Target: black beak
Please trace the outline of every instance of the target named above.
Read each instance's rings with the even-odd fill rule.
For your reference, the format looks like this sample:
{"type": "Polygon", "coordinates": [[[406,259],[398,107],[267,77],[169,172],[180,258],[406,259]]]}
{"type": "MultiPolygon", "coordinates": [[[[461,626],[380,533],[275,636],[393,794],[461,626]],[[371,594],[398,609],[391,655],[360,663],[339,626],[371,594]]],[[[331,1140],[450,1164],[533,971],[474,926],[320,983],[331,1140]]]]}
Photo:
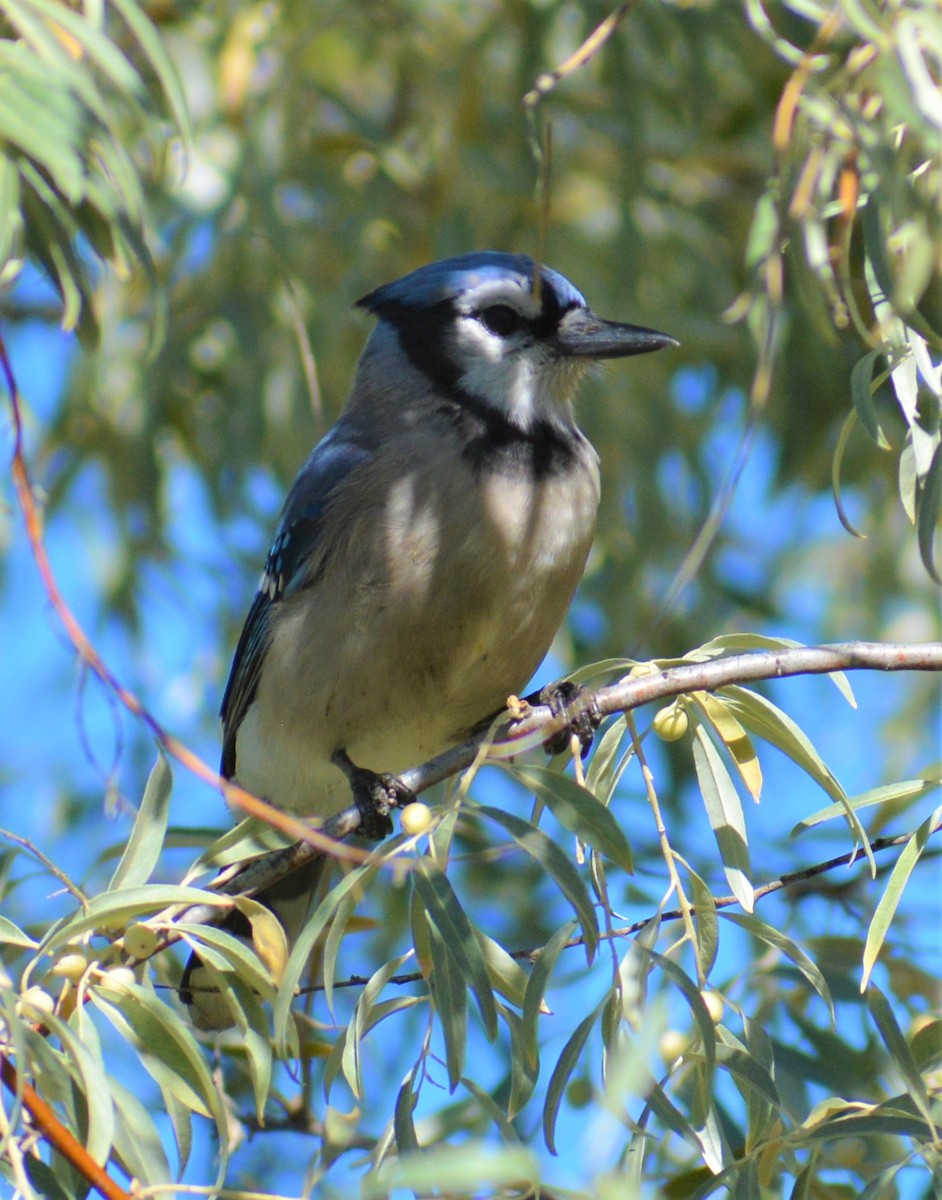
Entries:
{"type": "Polygon", "coordinates": [[[648,353],[679,344],[673,337],[648,328],[608,321],[598,317],[588,309],[574,308],[564,315],[558,326],[555,340],[561,355],[597,359],[615,358],[648,353]]]}

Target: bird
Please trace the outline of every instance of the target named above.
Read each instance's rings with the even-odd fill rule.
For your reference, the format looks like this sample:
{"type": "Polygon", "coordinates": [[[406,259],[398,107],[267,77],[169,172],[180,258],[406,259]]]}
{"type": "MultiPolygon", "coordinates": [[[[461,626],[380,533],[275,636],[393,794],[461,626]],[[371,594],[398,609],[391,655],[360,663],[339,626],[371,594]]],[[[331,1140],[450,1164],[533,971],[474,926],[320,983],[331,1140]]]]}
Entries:
{"type": "MultiPolygon", "coordinates": [[[[434,756],[505,707],[508,697],[520,693],[543,659],[567,612],[593,543],[600,497],[599,457],[576,422],[574,403],[579,383],[593,362],[647,353],[678,344],[666,333],[597,317],[577,288],[562,274],[524,254],[479,250],[434,262],[373,290],[356,303],[377,320],[357,365],[350,394],[338,419],[304,462],[282,508],[267,561],[238,642],[222,703],[221,775],[294,816],[323,819],[349,806],[355,774],[396,773],[434,756]]],[[[270,903],[285,924],[304,922],[323,862],[317,860],[255,898],[270,903]]],[[[198,955],[188,964],[181,990],[197,1025],[216,1029],[232,1022],[207,993],[191,991],[198,955]]],[[[246,920],[235,912],[230,929],[246,920]]]]}

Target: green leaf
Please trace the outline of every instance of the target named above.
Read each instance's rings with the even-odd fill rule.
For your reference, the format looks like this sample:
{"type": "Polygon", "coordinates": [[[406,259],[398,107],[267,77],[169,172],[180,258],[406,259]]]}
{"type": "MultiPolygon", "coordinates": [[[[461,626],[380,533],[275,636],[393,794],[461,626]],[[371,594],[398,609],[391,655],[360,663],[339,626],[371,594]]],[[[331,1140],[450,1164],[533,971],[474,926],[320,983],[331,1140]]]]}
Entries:
{"type": "Polygon", "coordinates": [[[83,1140],[86,1150],[100,1166],[106,1163],[111,1150],[114,1134],[114,1108],[108,1089],[100,1047],[93,1025],[87,1020],[84,1038],[68,1023],[60,1019],[54,1013],[44,1017],[44,1023],[59,1041],[73,1081],[73,1092],[80,1095],[87,1125],[83,1140]]]}
{"type": "MultiPolygon", "coordinates": [[[[910,1099],[925,1119],[929,1126],[933,1127],[932,1104],[922,1076],[912,1054],[910,1047],[897,1022],[891,1006],[882,992],[871,983],[867,992],[867,1004],[885,1045],[907,1088],[910,1099]]],[[[937,1129],[932,1136],[938,1138],[937,1129]]]]}
{"type": "Polygon", "coordinates": [[[474,932],[481,951],[492,987],[507,1000],[518,1007],[523,1007],[529,977],[516,960],[497,942],[475,927],[474,932]]]}
{"type": "Polygon", "coordinates": [[[429,931],[434,967],[428,979],[437,1015],[441,1024],[445,1048],[446,1068],[451,1092],[456,1089],[463,1073],[467,1046],[468,1014],[468,994],[466,978],[461,974],[443,941],[439,929],[430,922],[429,931]]]}
{"type": "Polygon", "coordinates": [[[921,558],[927,571],[936,583],[942,584],[942,580],[935,565],[934,554],[934,541],[942,510],[942,445],[938,445],[936,449],[929,469],[924,479],[919,493],[917,519],[917,537],[921,558]]]}
{"type": "Polygon", "coordinates": [[[568,1040],[555,1066],[548,1085],[543,1112],[543,1131],[545,1144],[551,1154],[556,1155],[555,1132],[560,1105],[570,1078],[579,1064],[584,1047],[590,1033],[600,1014],[598,1008],[582,1020],[568,1040]]]}
{"type": "Polygon", "coordinates": [[[757,1095],[778,1110],[782,1109],[782,1101],[770,1072],[725,1027],[720,1026],[715,1030],[719,1039],[716,1049],[716,1065],[725,1070],[738,1081],[755,1091],[757,1095]]]}
{"type": "Polygon", "coordinates": [[[499,1014],[505,1021],[510,1032],[510,1090],[506,1105],[506,1114],[509,1119],[515,1119],[522,1111],[533,1095],[539,1075],[539,1059],[532,1061],[530,1048],[527,1043],[527,1037],[522,1018],[505,1005],[498,1005],[499,1014]]]}
{"type": "Polygon", "coordinates": [[[878,361],[889,357],[888,351],[881,347],[864,354],[854,366],[851,373],[851,393],[855,411],[862,426],[873,441],[883,450],[890,450],[890,443],[882,429],[873,399],[873,374],[878,361]]]}
{"type": "Polygon", "coordinates": [[[700,969],[704,978],[708,978],[716,959],[719,941],[719,926],[717,910],[713,900],[712,892],[706,883],[688,864],[684,864],[692,884],[694,909],[694,920],[697,937],[696,952],[700,969]]]}
{"type": "Polygon", "coordinates": [[[798,969],[827,1006],[832,1026],[835,1021],[835,1013],[830,990],[824,976],[817,966],[799,946],[779,930],[752,915],[742,914],[725,910],[719,914],[722,920],[730,922],[748,931],[750,935],[757,938],[786,956],[798,969]]]}
{"type": "Polygon", "coordinates": [[[10,920],[0,914],[0,943],[34,949],[39,945],[10,920]]]}
{"type": "Polygon", "coordinates": [[[127,845],[109,884],[109,891],[147,883],[158,861],[163,847],[169,814],[169,804],[172,788],[172,772],[162,748],[158,748],[157,760],[149,775],[140,807],[137,813],[127,845]]]}
{"type": "Polygon", "coordinates": [[[631,756],[631,748],[627,754],[619,756],[619,751],[627,730],[623,717],[616,717],[597,739],[586,775],[586,787],[602,803],[607,807],[625,767],[631,756]]]}
{"type": "Polygon", "coordinates": [[[128,989],[118,1005],[107,1002],[95,989],[90,993],[92,1001],[133,1049],[144,1067],[166,1093],[190,1111],[213,1117],[221,1149],[220,1180],[225,1170],[227,1138],[227,1119],[221,1096],[214,1083],[192,1031],[178,1016],[149,990],[137,985],[128,989]]]}
{"type": "Polygon", "coordinates": [[[368,863],[350,870],[327,894],[307,921],[292,948],[273,1006],[273,1036],[281,1053],[286,1049],[290,1031],[289,1022],[291,1007],[300,979],[306,969],[315,943],[321,935],[328,922],[346,897],[351,891],[365,889],[378,868],[368,863]]]}
{"type": "Polygon", "coordinates": [[[190,142],[191,134],[190,121],[181,79],[161,36],[142,8],[132,0],[111,0],[113,7],[120,13],[139,44],[158,82],[169,107],[170,113],[178,130],[186,143],[190,142]]]}
{"type": "Polygon", "coordinates": [[[418,868],[412,875],[413,884],[432,924],[441,936],[441,940],[456,969],[474,995],[488,1039],[493,1041],[497,1033],[497,1016],[494,998],[483,955],[473,929],[445,873],[427,857],[418,860],[418,868]]]}
{"type": "MultiPolygon", "coordinates": [[[[849,798],[848,803],[855,812],[867,807],[916,800],[939,787],[942,781],[938,778],[916,778],[878,787],[849,798]]],[[[793,837],[828,820],[846,816],[846,807],[842,804],[830,805],[803,819],[791,829],[789,836],[793,837]]]]}
{"type": "Polygon", "coordinates": [[[703,726],[698,721],[693,728],[694,737],[692,745],[694,764],[708,817],[715,836],[727,879],[733,893],[746,911],[751,912],[754,906],[754,894],[751,882],[751,868],[746,827],[740,799],[734,783],[711,739],[703,726]]]}
{"type": "Polygon", "coordinates": [[[712,1071],[716,1054],[716,1036],[714,1024],[700,991],[697,982],[690,978],[676,962],[638,941],[634,947],[656,964],[681,992],[689,1008],[700,1034],[702,1050],[709,1071],[712,1071]]]}
{"type": "Polygon", "coordinates": [[[623,832],[609,808],[605,806],[589,791],[568,777],[544,766],[504,763],[499,764],[542,800],[563,826],[586,844],[605,855],[628,873],[633,873],[631,849],[623,832]]]}
{"type": "Polygon", "coordinates": [[[540,1177],[535,1157],[529,1149],[519,1145],[495,1148],[489,1144],[470,1139],[461,1144],[436,1146],[388,1160],[361,1181],[361,1200],[386,1200],[395,1191],[403,1190],[421,1195],[437,1193],[452,1195],[472,1195],[502,1193],[508,1188],[535,1195],[540,1177]]]}
{"type": "Polygon", "coordinates": [[[844,789],[823,761],[809,738],[793,720],[770,701],[756,692],[731,684],[722,690],[742,724],[751,732],[777,748],[799,766],[834,800],[841,805],[851,830],[863,846],[871,868],[875,873],[875,862],[865,830],[850,805],[844,789]]]}
{"type": "Polygon", "coordinates": [[[934,811],[915,831],[904,847],[894,866],[885,890],[877,906],[869,927],[863,957],[863,971],[861,983],[861,993],[866,991],[873,968],[878,958],[904,890],[928,842],[930,835],[942,816],[942,807],[934,811]]]}
{"type": "Polygon", "coordinates": [[[505,828],[519,846],[531,856],[552,878],[576,912],[585,941],[587,961],[592,962],[597,947],[599,934],[596,914],[588,892],[579,874],[563,851],[542,831],[512,814],[489,806],[478,806],[474,811],[505,828]]]}
{"type": "Polygon", "coordinates": [[[936,1019],[921,1027],[914,1035],[911,1042],[911,1051],[913,1059],[920,1071],[927,1072],[937,1069],[942,1063],[942,1019],[936,1019]]]}
{"type": "Polygon", "coordinates": [[[145,1187],[166,1187],[173,1181],[170,1167],[160,1134],[148,1109],[134,1093],[110,1076],[106,1084],[113,1099],[116,1122],[114,1142],[115,1154],[131,1177],[145,1187]]]}
{"type": "Polygon", "coordinates": [[[418,1101],[418,1096],[415,1090],[415,1079],[418,1068],[413,1068],[406,1076],[397,1094],[393,1116],[393,1128],[398,1152],[400,1156],[410,1151],[420,1149],[413,1119],[413,1114],[418,1101]]]}
{"type": "Polygon", "coordinates": [[[701,691],[691,693],[691,698],[700,711],[702,718],[711,726],[716,736],[725,747],[750,795],[756,802],[760,799],[763,781],[761,768],[752,742],[726,701],[724,697],[701,691]]]}
{"type": "Polygon", "coordinates": [[[575,922],[567,922],[550,938],[537,957],[528,979],[522,1014],[522,1042],[529,1066],[534,1067],[539,1063],[538,1040],[538,1025],[540,1013],[551,974],[562,951],[575,930],[575,922]]]}
{"type": "Polygon", "coordinates": [[[150,916],[172,906],[202,904],[228,906],[231,902],[217,894],[193,887],[167,884],[146,884],[103,893],[90,899],[84,909],[52,927],[42,945],[43,952],[50,952],[69,942],[79,940],[83,934],[93,930],[108,930],[124,928],[131,920],[150,916]]]}

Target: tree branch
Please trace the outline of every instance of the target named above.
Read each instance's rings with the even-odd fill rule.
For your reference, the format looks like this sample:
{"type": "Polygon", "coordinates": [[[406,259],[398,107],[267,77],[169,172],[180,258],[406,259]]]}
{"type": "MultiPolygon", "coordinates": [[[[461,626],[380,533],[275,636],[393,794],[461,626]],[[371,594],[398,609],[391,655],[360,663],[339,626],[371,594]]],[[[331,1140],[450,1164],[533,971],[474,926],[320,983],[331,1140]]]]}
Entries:
{"type": "MultiPolygon", "coordinates": [[[[852,851],[792,872],[755,887],[754,894],[757,901],[773,893],[803,884],[812,879],[843,866],[850,866],[866,857],[866,851],[860,846],[852,851]]],[[[601,941],[632,936],[640,932],[653,918],[649,916],[626,925],[599,934],[601,941]]],[[[871,851],[876,854],[907,844],[912,836],[911,832],[877,839],[871,842],[871,851]]],[[[365,986],[370,980],[365,976],[351,976],[332,984],[333,990],[365,986]]],[[[424,977],[419,971],[390,977],[387,982],[397,985],[404,985],[423,981],[424,977]]],[[[531,947],[507,952],[516,960],[537,960],[542,947],[531,947]]],[[[716,911],[741,905],[739,899],[732,894],[713,898],[716,911]]],[[[675,922],[683,919],[684,914],[680,907],[660,913],[661,922],[675,922]]],[[[564,943],[563,949],[583,947],[586,939],[580,935],[573,937],[564,943]]],[[[300,989],[301,994],[325,990],[323,983],[300,989]]],[[[942,832],[942,822],[929,831],[929,837],[942,832]]],[[[696,906],[691,911],[696,916],[696,906]]]]}
{"type": "MultiPolygon", "coordinates": [[[[700,662],[681,662],[667,667],[641,663],[645,673],[632,674],[596,691],[586,691],[578,707],[588,709],[594,704],[604,716],[631,711],[643,705],[693,691],[714,691],[728,685],[844,670],[942,671],[942,643],[911,644],[851,642],[815,647],[791,647],[778,650],[741,653],[700,662]]],[[[524,715],[471,737],[424,764],[402,773],[398,780],[416,795],[472,766],[487,749],[484,761],[510,758],[537,746],[566,727],[567,718],[554,715],[548,707],[524,705],[524,715]]],[[[256,894],[324,851],[307,841],[257,857],[212,886],[222,895],[256,894]]],[[[350,835],[361,827],[362,814],[354,804],[319,826],[319,844],[350,835]]],[[[226,911],[217,905],[197,905],[167,919],[212,924],[222,921],[226,911]]],[[[157,950],[177,938],[170,932],[157,950]]]]}

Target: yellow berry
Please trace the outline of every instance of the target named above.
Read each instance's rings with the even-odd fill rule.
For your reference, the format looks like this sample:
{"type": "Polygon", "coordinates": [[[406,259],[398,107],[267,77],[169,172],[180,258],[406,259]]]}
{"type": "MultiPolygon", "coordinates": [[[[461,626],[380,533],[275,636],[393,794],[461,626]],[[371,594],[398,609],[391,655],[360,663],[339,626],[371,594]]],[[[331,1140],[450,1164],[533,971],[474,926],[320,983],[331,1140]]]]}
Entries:
{"type": "Polygon", "coordinates": [[[29,1018],[40,1020],[54,1012],[55,1002],[48,992],[38,986],[32,986],[25,991],[18,1001],[16,1006],[17,1012],[29,1018]]]}
{"type": "Polygon", "coordinates": [[[653,720],[653,728],[656,735],[666,742],[675,742],[686,734],[689,724],[689,719],[685,708],[680,705],[676,701],[658,711],[653,720]]]}
{"type": "Polygon", "coordinates": [[[159,943],[159,938],[155,931],[147,925],[140,923],[136,923],[129,926],[124,934],[123,941],[125,951],[128,956],[135,959],[145,959],[154,953],[159,943]]]}
{"type": "Polygon", "coordinates": [[[88,964],[88,958],[81,948],[73,946],[60,956],[52,968],[52,974],[58,977],[74,981],[78,981],[86,971],[88,964]]]}
{"type": "Polygon", "coordinates": [[[700,994],[713,1023],[717,1024],[722,1018],[724,1010],[724,1002],[722,997],[719,993],[709,990],[703,990],[700,994]]]}
{"type": "Polygon", "coordinates": [[[689,1045],[689,1038],[679,1030],[669,1029],[661,1035],[658,1045],[658,1051],[662,1060],[669,1065],[673,1063],[684,1054],[689,1045]]]}
{"type": "Polygon", "coordinates": [[[420,835],[428,830],[432,822],[432,816],[430,808],[426,804],[419,802],[412,802],[401,811],[400,820],[402,831],[411,836],[420,835]]]}

